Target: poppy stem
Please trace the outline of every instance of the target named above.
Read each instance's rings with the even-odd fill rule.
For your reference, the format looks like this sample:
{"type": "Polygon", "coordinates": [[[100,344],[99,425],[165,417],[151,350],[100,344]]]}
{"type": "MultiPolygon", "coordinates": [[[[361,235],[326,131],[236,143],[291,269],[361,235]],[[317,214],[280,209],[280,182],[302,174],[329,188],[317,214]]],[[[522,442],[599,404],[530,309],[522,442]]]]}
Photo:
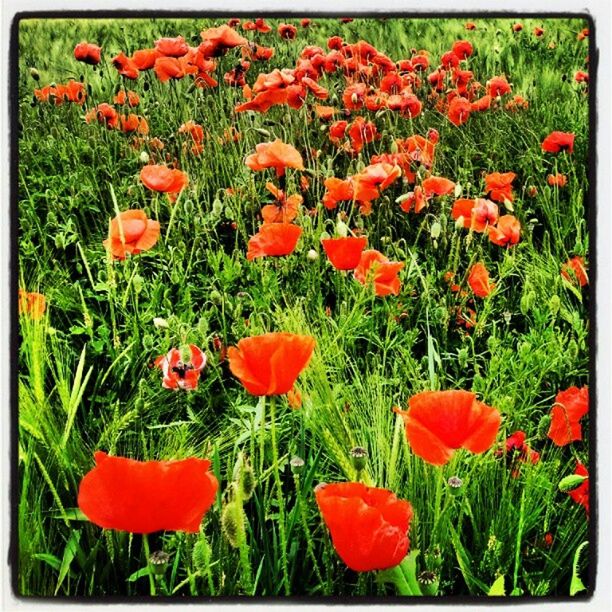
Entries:
{"type": "Polygon", "coordinates": [[[287,547],[285,527],[285,511],[279,467],[279,459],[276,436],[275,412],[276,396],[270,396],[270,409],[271,437],[273,457],[273,465],[275,480],[277,491],[277,500],[279,512],[278,520],[281,554],[281,560],[283,579],[283,584],[285,595],[290,595],[290,590],[287,561],[287,555],[286,551],[287,547]]]}
{"type": "Polygon", "coordinates": [[[145,556],[145,560],[147,565],[149,578],[150,590],[150,595],[153,596],[157,595],[155,583],[155,579],[153,574],[153,570],[150,561],[150,552],[148,538],[148,534],[143,534],[142,539],[145,556]]]}
{"type": "Polygon", "coordinates": [[[299,474],[295,474],[293,475],[296,492],[296,496],[302,527],[306,539],[307,553],[310,557],[313,564],[314,570],[318,580],[322,584],[324,581],[318,566],[318,564],[314,550],[314,546],[308,523],[304,501],[302,498],[302,491],[299,474]]]}

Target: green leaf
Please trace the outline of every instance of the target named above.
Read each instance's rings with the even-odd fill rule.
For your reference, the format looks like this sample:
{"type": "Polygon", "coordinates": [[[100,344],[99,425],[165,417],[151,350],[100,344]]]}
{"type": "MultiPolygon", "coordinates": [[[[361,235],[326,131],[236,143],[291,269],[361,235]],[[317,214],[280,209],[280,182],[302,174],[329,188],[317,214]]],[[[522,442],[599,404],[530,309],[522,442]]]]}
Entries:
{"type": "Polygon", "coordinates": [[[505,590],[504,575],[500,575],[494,582],[490,588],[488,592],[488,596],[505,596],[505,590]]]}
{"type": "Polygon", "coordinates": [[[60,518],[69,520],[82,521],[87,521],[89,520],[85,514],[77,507],[72,508],[67,508],[62,512],[54,512],[51,516],[54,518],[60,518]]]}
{"type": "Polygon", "coordinates": [[[588,541],[585,541],[577,548],[574,556],[573,565],[572,577],[570,587],[570,596],[573,596],[582,591],[586,590],[586,588],[579,576],[579,559],[581,551],[588,545],[588,541]]]}
{"type": "Polygon", "coordinates": [[[566,492],[571,490],[577,487],[584,482],[588,477],[576,474],[572,474],[563,478],[559,483],[558,487],[561,492],[566,492]]]}
{"type": "Polygon", "coordinates": [[[73,529],[65,548],[63,557],[59,571],[58,579],[55,591],[56,596],[66,576],[70,570],[70,566],[77,553],[81,532],[73,529]]]}
{"type": "Polygon", "coordinates": [[[61,564],[61,560],[57,557],[51,554],[45,553],[36,553],[32,555],[32,559],[40,560],[46,563],[50,566],[57,571],[59,571],[61,564]]]}
{"type": "Polygon", "coordinates": [[[149,567],[145,567],[138,570],[130,575],[127,580],[129,582],[134,582],[140,578],[142,577],[149,576],[149,567]]]}

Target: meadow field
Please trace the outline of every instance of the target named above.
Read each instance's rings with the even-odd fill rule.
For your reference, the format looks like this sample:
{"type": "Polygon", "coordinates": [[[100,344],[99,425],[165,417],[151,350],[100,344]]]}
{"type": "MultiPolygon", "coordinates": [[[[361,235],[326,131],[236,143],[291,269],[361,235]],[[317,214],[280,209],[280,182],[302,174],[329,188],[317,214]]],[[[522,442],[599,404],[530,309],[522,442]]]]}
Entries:
{"type": "Polygon", "coordinates": [[[324,19],[208,19],[23,19],[18,28],[17,125],[18,326],[18,419],[15,589],[22,596],[73,597],[352,596],[584,596],[590,592],[589,443],[589,179],[589,22],[581,19],[324,19]]]}

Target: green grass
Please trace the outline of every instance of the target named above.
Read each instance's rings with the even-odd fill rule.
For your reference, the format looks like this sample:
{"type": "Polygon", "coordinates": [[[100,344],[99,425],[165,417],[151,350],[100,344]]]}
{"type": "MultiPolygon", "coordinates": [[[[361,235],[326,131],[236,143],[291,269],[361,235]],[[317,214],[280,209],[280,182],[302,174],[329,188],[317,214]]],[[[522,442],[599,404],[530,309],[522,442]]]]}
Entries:
{"type": "MultiPolygon", "coordinates": [[[[325,47],[328,36],[339,34],[350,43],[364,39],[395,60],[409,56],[412,48],[429,50],[433,64],[459,37],[473,41],[475,52],[468,65],[480,82],[502,73],[529,103],[528,110],[476,113],[459,129],[429,106],[412,122],[387,111],[362,114],[375,121],[382,136],[354,159],[334,149],[307,104],[298,111],[276,106],[266,114],[232,113],[242,98],[240,90],[226,87],[221,76],[239,60],[235,51],[218,61],[219,89],[193,90],[188,79],[161,84],[151,72],[126,85],[142,97],[137,111],[191,179],[175,208],[140,184],[141,152],[153,149],[133,147],[127,135],[85,122],[81,108],[32,103],[34,87],[83,78],[88,88],[87,108],[111,99],[121,81],[109,60],[115,53],[151,47],[158,37],[180,35],[197,45],[200,31],[223,21],[200,20],[25,20],[19,29],[19,286],[46,294],[49,311],[40,323],[20,317],[19,380],[19,533],[18,590],[23,595],[133,595],[150,593],[142,537],[98,528],[75,510],[79,481],[92,466],[95,449],[142,460],[209,457],[221,486],[218,499],[206,516],[200,534],[158,533],[149,538],[150,550],[164,549],[171,557],[161,592],[174,595],[283,595],[282,560],[269,405],[247,394],[212,348],[214,336],[230,347],[246,336],[280,330],[312,335],[318,343],[312,361],[298,382],[305,404],[292,411],[280,397],[276,412],[290,594],[298,595],[383,595],[395,592],[373,575],[352,573],[336,555],[313,498],[315,484],[357,478],[348,454],[354,445],[366,448],[370,457],[363,477],[368,484],[388,488],[412,503],[411,548],[421,550],[417,566],[439,572],[441,595],[484,595],[501,574],[508,594],[569,596],[575,550],[588,538],[584,509],[558,490],[559,479],[573,472],[577,456],[588,464],[587,442],[558,449],[546,436],[545,418],[559,389],[588,384],[589,297],[562,280],[559,267],[572,255],[588,255],[587,194],[588,101],[572,74],[583,67],[589,45],[575,36],[587,24],[578,19],[544,20],[545,38],[537,40],[530,31],[541,22],[526,19],[522,33],[512,34],[510,19],[477,19],[478,29],[468,33],[459,19],[316,21],[294,41],[250,32],[246,36],[277,50],[270,63],[254,63],[246,78],[251,85],[259,72],[292,66],[306,43],[325,47]],[[464,198],[482,194],[485,173],[515,171],[513,210],[523,227],[519,245],[507,250],[455,226],[450,214],[453,198],[436,198],[422,215],[405,215],[394,200],[410,189],[398,182],[375,201],[371,217],[353,215],[352,226],[364,229],[372,247],[405,264],[400,297],[375,298],[349,276],[332,270],[318,242],[323,231],[333,233],[336,215],[321,206],[325,177],[353,175],[373,155],[388,151],[393,139],[426,132],[433,127],[441,133],[433,173],[461,184],[464,198]],[[444,468],[431,467],[409,450],[400,417],[391,411],[423,389],[470,389],[504,415],[497,443],[519,428],[542,457],[537,465],[523,465],[519,479],[491,451],[477,456],[460,450],[444,468]],[[295,253],[283,259],[246,261],[246,244],[258,227],[257,211],[270,199],[264,184],[272,175],[251,172],[243,162],[257,144],[278,137],[298,147],[312,178],[303,206],[319,213],[297,217],[304,232],[295,253]],[[114,214],[113,191],[120,209],[141,208],[161,222],[162,236],[154,249],[120,263],[109,263],[102,243],[114,214]],[[175,394],[163,388],[154,358],[187,341],[202,347],[210,358],[196,392],[175,394]],[[477,325],[468,332],[456,325],[453,310],[467,301],[451,291],[442,276],[450,269],[463,279],[474,261],[484,261],[498,287],[487,300],[476,299],[477,325]],[[252,499],[244,502],[243,548],[233,548],[222,531],[221,516],[240,452],[249,457],[257,483],[252,499]],[[539,144],[552,129],[576,133],[574,155],[543,156],[539,144]],[[185,151],[176,129],[190,118],[204,126],[204,152],[196,158],[185,151]],[[73,60],[73,45],[85,39],[103,46],[103,61],[96,70],[73,60]],[[566,173],[569,185],[560,191],[545,184],[548,173],[566,173]],[[453,498],[444,482],[455,474],[464,481],[462,496],[453,498]],[[238,142],[221,145],[216,138],[232,125],[242,134],[238,142]],[[305,469],[296,480],[287,463],[294,454],[304,458],[305,469]],[[166,318],[168,329],[154,327],[153,318],[166,318]],[[435,222],[443,228],[437,241],[430,234],[435,222]],[[547,532],[554,534],[552,548],[542,545],[547,532]],[[314,262],[305,256],[312,247],[321,254],[314,262]],[[538,196],[528,197],[528,186],[537,186],[538,196]]],[[[330,74],[320,80],[330,91],[330,104],[340,106],[345,80],[330,74]]],[[[288,172],[288,192],[298,192],[299,175],[288,172]]],[[[579,570],[585,584],[588,555],[582,555],[579,570]]],[[[427,83],[416,94],[425,101],[427,83]]]]}

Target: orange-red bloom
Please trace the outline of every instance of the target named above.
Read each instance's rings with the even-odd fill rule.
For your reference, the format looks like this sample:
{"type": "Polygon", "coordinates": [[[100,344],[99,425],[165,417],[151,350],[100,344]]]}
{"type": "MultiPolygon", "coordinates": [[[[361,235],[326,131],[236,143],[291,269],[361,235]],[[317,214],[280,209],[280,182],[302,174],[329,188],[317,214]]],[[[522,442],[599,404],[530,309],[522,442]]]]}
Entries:
{"type": "Polygon", "coordinates": [[[496,227],[490,227],[489,232],[489,241],[499,246],[508,246],[516,244],[520,239],[520,234],[521,226],[519,221],[513,215],[502,215],[499,219],[496,227]]]}
{"type": "Polygon", "coordinates": [[[221,55],[231,48],[248,45],[248,40],[241,36],[233,29],[224,24],[216,28],[209,28],[208,30],[201,32],[201,37],[204,42],[200,45],[200,49],[206,57],[211,57],[221,55]]]}
{"type": "Polygon", "coordinates": [[[275,256],[283,256],[291,254],[295,249],[302,231],[301,227],[288,223],[266,223],[260,227],[258,233],[251,237],[248,244],[247,259],[250,261],[258,257],[275,256]]]}
{"type": "Polygon", "coordinates": [[[452,47],[452,52],[461,60],[467,59],[473,52],[473,46],[469,41],[465,40],[459,40],[454,43],[452,47]]]}
{"type": "Polygon", "coordinates": [[[589,513],[589,474],[587,469],[581,462],[577,461],[575,473],[577,475],[586,477],[584,481],[575,489],[568,491],[568,493],[573,500],[584,507],[588,517],[589,513]]]}
{"type": "Polygon", "coordinates": [[[551,424],[548,433],[548,437],[558,446],[564,446],[574,441],[578,441],[582,440],[582,429],[579,420],[588,413],[589,405],[589,400],[588,387],[578,388],[574,386],[558,393],[555,399],[555,403],[551,411],[551,424]]]}
{"type": "Polygon", "coordinates": [[[75,46],[74,53],[75,59],[91,65],[98,65],[101,59],[101,48],[93,43],[81,42],[75,46]]]}
{"type": "Polygon", "coordinates": [[[136,254],[151,249],[156,243],[160,234],[160,225],[158,221],[148,219],[145,212],[141,210],[128,210],[121,213],[111,221],[108,238],[103,241],[105,248],[112,253],[113,258],[125,260],[126,254],[136,254]]]}
{"type": "Polygon", "coordinates": [[[486,83],[487,94],[493,97],[501,96],[507,94],[511,92],[511,86],[507,81],[505,76],[495,76],[486,83]]]}
{"type": "Polygon", "coordinates": [[[102,103],[93,108],[86,114],[85,119],[88,124],[96,121],[110,129],[118,127],[119,123],[119,115],[114,107],[106,103],[102,103]]]}
{"type": "Polygon", "coordinates": [[[148,188],[155,191],[173,194],[177,194],[185,188],[189,182],[188,174],[177,169],[170,168],[164,165],[147,165],[142,168],[140,174],[140,178],[143,184],[148,188]]]}
{"type": "Polygon", "coordinates": [[[135,62],[130,58],[126,56],[124,52],[121,52],[111,60],[113,65],[122,76],[129,79],[134,80],[138,78],[139,74],[139,69],[135,62]]]}
{"type": "Polygon", "coordinates": [[[565,187],[567,183],[567,176],[560,173],[554,174],[556,175],[549,174],[547,178],[548,185],[552,186],[556,186],[560,188],[565,187]]]}
{"type": "Polygon", "coordinates": [[[138,70],[147,70],[153,68],[156,60],[163,55],[155,48],[153,49],[144,49],[135,51],[132,56],[131,59],[133,63],[138,70]]]}
{"type": "Polygon", "coordinates": [[[566,263],[562,265],[561,272],[562,277],[570,282],[577,283],[582,287],[586,286],[589,283],[584,258],[579,256],[568,259],[566,263]]]}
{"type": "Polygon", "coordinates": [[[544,152],[557,153],[564,151],[568,151],[569,153],[573,153],[573,149],[575,136],[573,133],[568,133],[557,131],[552,131],[543,141],[541,147],[544,152]]]}
{"type": "Polygon", "coordinates": [[[496,202],[513,201],[512,183],[516,176],[516,174],[512,172],[503,173],[495,172],[485,176],[485,193],[490,194],[490,199],[496,202]]]}
{"type": "Polygon", "coordinates": [[[233,375],[237,377],[249,393],[258,396],[282,395],[289,392],[293,387],[297,378],[306,367],[311,359],[316,343],[313,337],[282,332],[276,332],[245,338],[239,341],[237,347],[230,347],[228,351],[229,366],[233,375]]]}
{"type": "Polygon", "coordinates": [[[501,421],[501,416],[498,410],[477,401],[475,393],[459,390],[448,391],[428,391],[420,393],[410,398],[408,411],[404,412],[397,408],[393,409],[402,416],[405,422],[407,439],[414,453],[429,463],[436,465],[442,465],[448,462],[456,449],[463,448],[477,454],[483,453],[491,447],[495,440],[501,421]]]}
{"type": "Polygon", "coordinates": [[[451,214],[453,219],[458,220],[461,216],[463,219],[463,227],[480,233],[484,232],[487,228],[496,224],[498,219],[498,206],[489,200],[480,198],[474,199],[460,199],[454,202],[451,214]]]}
{"type": "Polygon", "coordinates": [[[459,126],[465,123],[469,118],[472,108],[470,101],[463,97],[458,96],[458,97],[453,98],[448,107],[448,118],[454,125],[459,126]]]}
{"type": "Polygon", "coordinates": [[[123,105],[127,102],[131,108],[139,105],[140,99],[137,93],[131,90],[126,91],[122,89],[115,95],[113,100],[115,104],[119,105],[123,105]]]}
{"type": "Polygon", "coordinates": [[[18,306],[19,314],[25,314],[34,320],[40,320],[43,316],[46,309],[46,300],[44,295],[36,292],[27,292],[21,289],[18,291],[18,306]]]}
{"type": "Polygon", "coordinates": [[[321,243],[333,267],[339,270],[354,270],[358,265],[361,259],[361,255],[367,244],[367,237],[341,237],[339,238],[322,239],[321,243]]]}
{"type": "Polygon", "coordinates": [[[292,145],[283,143],[279,138],[270,143],[261,143],[256,146],[256,153],[249,155],[245,162],[248,167],[255,171],[260,171],[269,168],[274,168],[278,177],[283,176],[286,168],[294,168],[300,170],[304,170],[303,161],[301,155],[292,145]]]}
{"type": "Polygon", "coordinates": [[[86,474],[80,484],[78,496],[78,506],[91,522],[103,528],[145,534],[163,530],[182,531],[194,533],[198,532],[204,515],[213,503],[218,486],[217,478],[209,472],[210,461],[197,458],[190,458],[179,461],[152,461],[142,462],[122,457],[108,456],[106,452],[98,451],[94,455],[96,466],[86,474]]]}
{"type": "Polygon", "coordinates": [[[297,28],[290,24],[283,23],[279,25],[277,30],[280,37],[287,40],[292,40],[296,38],[297,34],[297,28]]]}
{"type": "Polygon", "coordinates": [[[184,361],[180,350],[176,348],[172,348],[166,355],[162,355],[155,361],[155,365],[161,369],[163,373],[163,379],[162,384],[164,388],[176,390],[178,389],[193,390],[197,388],[201,370],[205,367],[207,361],[206,356],[200,348],[193,344],[189,344],[189,359],[184,361]]]}
{"type": "Polygon", "coordinates": [[[371,488],[357,482],[332,483],[322,483],[315,488],[315,497],[324,521],[330,531],[333,545],[339,556],[350,569],[360,572],[386,569],[398,565],[407,554],[409,547],[408,529],[413,515],[412,508],[409,502],[399,499],[390,491],[379,488],[371,488]]]}
{"type": "Polygon", "coordinates": [[[400,291],[400,280],[398,276],[399,271],[403,269],[405,263],[401,262],[392,262],[380,252],[373,249],[362,251],[359,262],[354,272],[355,279],[363,285],[373,283],[376,296],[385,296],[391,294],[398,295],[400,291]]]}
{"type": "Polygon", "coordinates": [[[181,57],[187,54],[189,50],[189,47],[182,36],[178,36],[174,38],[161,38],[155,41],[155,48],[161,55],[171,57],[181,57]]]}
{"type": "Polygon", "coordinates": [[[297,194],[292,195],[287,197],[284,191],[275,186],[273,183],[267,182],[266,187],[275,198],[276,200],[274,204],[270,204],[263,206],[261,212],[264,223],[291,223],[298,215],[299,208],[303,202],[303,197],[297,194]]]}
{"type": "Polygon", "coordinates": [[[468,283],[475,296],[482,298],[487,297],[493,290],[495,286],[491,281],[490,283],[489,274],[485,266],[482,262],[477,262],[470,270],[468,277],[468,283]]]}
{"type": "Polygon", "coordinates": [[[455,183],[443,177],[431,176],[424,180],[422,184],[426,197],[433,195],[441,196],[443,195],[447,195],[455,190],[455,183]]]}

